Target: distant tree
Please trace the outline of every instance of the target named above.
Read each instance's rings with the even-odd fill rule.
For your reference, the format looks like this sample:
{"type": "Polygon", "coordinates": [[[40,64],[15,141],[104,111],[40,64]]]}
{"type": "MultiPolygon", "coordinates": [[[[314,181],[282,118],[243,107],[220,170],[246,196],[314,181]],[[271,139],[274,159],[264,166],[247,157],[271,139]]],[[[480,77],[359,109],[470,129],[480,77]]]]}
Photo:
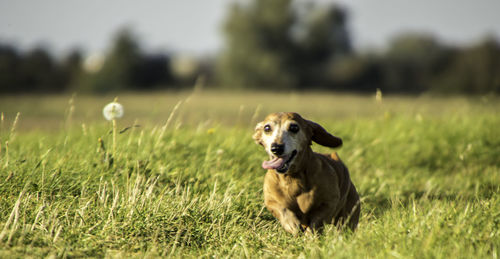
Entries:
{"type": "Polygon", "coordinates": [[[344,9],[331,5],[317,5],[301,6],[291,0],[256,0],[245,4],[235,3],[230,10],[224,28],[226,40],[226,46],[217,68],[217,73],[223,85],[234,87],[256,87],[280,89],[288,89],[300,87],[323,85],[328,66],[339,56],[351,53],[351,46],[346,27],[347,14],[344,9]]]}
{"type": "Polygon", "coordinates": [[[98,71],[83,78],[80,84],[81,89],[92,92],[103,92],[116,91],[135,88],[134,82],[135,76],[134,72],[140,64],[141,60],[141,54],[138,42],[137,43],[136,38],[129,29],[123,29],[119,31],[114,39],[113,44],[109,53],[106,57],[102,68],[98,71]]]}
{"type": "Polygon", "coordinates": [[[288,88],[294,86],[297,82],[293,72],[293,45],[290,34],[295,19],[290,0],[257,0],[246,5],[234,3],[230,9],[224,28],[227,43],[226,48],[221,58],[218,68],[219,77],[224,85],[234,87],[265,87],[288,88]]]}
{"type": "Polygon", "coordinates": [[[60,65],[60,69],[63,77],[63,81],[66,89],[73,87],[77,84],[77,80],[82,76],[83,70],[82,65],[83,67],[83,53],[79,50],[75,49],[68,54],[62,61],[60,65]]]}
{"type": "Polygon", "coordinates": [[[329,75],[328,71],[332,66],[336,66],[336,62],[340,59],[352,54],[352,48],[349,34],[347,30],[347,23],[348,15],[346,10],[335,5],[319,6],[313,5],[309,5],[301,23],[297,25],[301,32],[297,38],[299,47],[298,50],[298,56],[295,62],[299,65],[298,71],[301,76],[301,85],[310,86],[319,86],[332,83],[328,79],[329,75]]]}
{"type": "Polygon", "coordinates": [[[0,45],[0,92],[16,92],[21,90],[19,85],[20,83],[20,69],[21,57],[18,53],[12,46],[4,45],[0,45]]]}
{"type": "Polygon", "coordinates": [[[21,87],[22,91],[51,92],[61,91],[65,88],[63,75],[58,66],[57,62],[52,57],[44,48],[39,47],[32,50],[23,57],[20,69],[20,83],[17,87],[21,87]]]}
{"type": "Polygon", "coordinates": [[[383,67],[384,81],[382,89],[386,91],[419,93],[429,90],[432,80],[448,66],[453,56],[454,50],[439,43],[433,36],[424,34],[403,34],[393,40],[387,53],[385,54],[383,67]]]}
{"type": "Polygon", "coordinates": [[[134,77],[131,82],[137,87],[143,90],[150,89],[157,87],[161,84],[166,84],[172,82],[173,78],[172,73],[170,67],[170,58],[165,54],[152,54],[148,55],[141,55],[140,62],[133,73],[134,73],[134,77]]]}
{"type": "Polygon", "coordinates": [[[362,55],[349,55],[335,61],[329,68],[326,79],[336,90],[362,92],[374,92],[377,88],[382,89],[384,88],[384,72],[382,59],[379,55],[371,54],[364,54],[362,55]]]}
{"type": "Polygon", "coordinates": [[[433,90],[444,93],[458,93],[456,92],[476,94],[500,93],[500,43],[493,38],[488,38],[476,46],[464,49],[456,54],[455,58],[451,64],[447,66],[444,72],[437,76],[433,83],[433,90]]]}
{"type": "Polygon", "coordinates": [[[101,93],[113,91],[130,90],[146,90],[173,82],[173,78],[170,66],[170,59],[168,55],[160,53],[158,54],[147,54],[142,51],[137,38],[130,29],[125,28],[119,31],[114,39],[111,49],[106,57],[102,67],[96,72],[87,73],[80,81],[80,89],[85,91],[101,93]]]}

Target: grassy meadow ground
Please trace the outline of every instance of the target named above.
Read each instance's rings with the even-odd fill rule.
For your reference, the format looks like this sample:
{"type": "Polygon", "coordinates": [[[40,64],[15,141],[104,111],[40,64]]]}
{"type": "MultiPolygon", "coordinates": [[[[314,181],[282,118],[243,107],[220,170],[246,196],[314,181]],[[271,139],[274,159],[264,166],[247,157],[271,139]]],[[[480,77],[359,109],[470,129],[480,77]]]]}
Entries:
{"type": "MultiPolygon", "coordinates": [[[[206,92],[184,93],[161,92],[152,94],[121,94],[118,100],[125,106],[125,117],[118,121],[119,134],[116,139],[116,152],[112,154],[111,124],[102,118],[101,108],[115,96],[0,96],[0,198],[0,257],[158,257],[232,257],[375,258],[497,258],[500,254],[500,103],[497,97],[454,98],[420,97],[385,97],[378,103],[374,97],[325,93],[295,94],[206,92]],[[336,150],[350,169],[352,179],[362,198],[362,217],[355,233],[342,232],[330,226],[320,237],[289,236],[263,206],[262,195],[263,170],[260,165],[267,155],[251,140],[254,124],[272,111],[296,111],[317,122],[344,140],[344,146],[336,150]]],[[[313,149],[326,152],[330,149],[315,145],[313,149]]]]}

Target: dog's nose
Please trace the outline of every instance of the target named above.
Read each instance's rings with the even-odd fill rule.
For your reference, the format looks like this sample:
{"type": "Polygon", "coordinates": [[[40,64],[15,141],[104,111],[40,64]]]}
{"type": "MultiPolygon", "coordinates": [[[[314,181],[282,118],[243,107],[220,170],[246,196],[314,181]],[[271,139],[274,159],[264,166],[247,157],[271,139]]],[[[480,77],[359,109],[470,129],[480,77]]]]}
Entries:
{"type": "Polygon", "coordinates": [[[285,147],[284,144],[279,144],[273,143],[271,146],[271,152],[276,155],[278,155],[278,156],[283,154],[284,152],[285,147]]]}

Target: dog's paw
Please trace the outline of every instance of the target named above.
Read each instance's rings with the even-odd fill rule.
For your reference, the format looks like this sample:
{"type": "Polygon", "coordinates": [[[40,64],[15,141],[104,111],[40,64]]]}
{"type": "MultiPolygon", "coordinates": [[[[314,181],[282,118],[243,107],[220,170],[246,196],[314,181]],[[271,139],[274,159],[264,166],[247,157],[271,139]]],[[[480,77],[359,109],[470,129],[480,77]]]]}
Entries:
{"type": "Polygon", "coordinates": [[[284,223],[283,226],[286,231],[294,235],[296,235],[300,232],[302,231],[300,224],[288,223],[284,223]]]}
{"type": "Polygon", "coordinates": [[[287,212],[283,214],[282,221],[281,223],[286,231],[294,235],[297,235],[298,233],[303,231],[302,225],[301,224],[297,217],[292,213],[292,212],[288,211],[287,212]]]}
{"type": "Polygon", "coordinates": [[[308,227],[306,227],[305,229],[304,227],[304,232],[306,236],[310,237],[314,237],[315,236],[315,232],[312,228],[308,227]]]}

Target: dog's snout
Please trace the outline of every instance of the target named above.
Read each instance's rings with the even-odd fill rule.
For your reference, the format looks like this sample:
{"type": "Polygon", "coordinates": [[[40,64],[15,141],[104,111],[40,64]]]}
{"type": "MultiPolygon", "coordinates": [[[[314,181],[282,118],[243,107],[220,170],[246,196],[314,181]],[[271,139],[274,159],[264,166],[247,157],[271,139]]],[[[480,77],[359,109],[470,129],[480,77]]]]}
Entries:
{"type": "Polygon", "coordinates": [[[278,155],[278,156],[283,154],[285,149],[285,148],[284,144],[280,144],[274,143],[271,145],[271,152],[276,155],[278,155]]]}

